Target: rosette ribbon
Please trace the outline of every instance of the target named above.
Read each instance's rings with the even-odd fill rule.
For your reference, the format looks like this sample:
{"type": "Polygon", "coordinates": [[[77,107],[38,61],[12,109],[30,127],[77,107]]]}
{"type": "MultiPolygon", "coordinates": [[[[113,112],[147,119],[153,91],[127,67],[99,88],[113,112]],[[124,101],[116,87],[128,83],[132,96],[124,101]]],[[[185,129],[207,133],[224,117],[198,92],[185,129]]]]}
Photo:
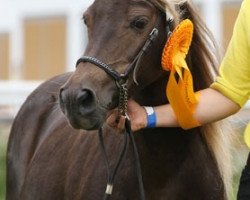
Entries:
{"type": "Polygon", "coordinates": [[[192,75],[185,60],[191,44],[193,36],[193,23],[188,19],[181,22],[175,29],[167,41],[162,54],[162,68],[165,70],[170,71],[170,76],[166,88],[166,94],[169,101],[173,109],[178,121],[180,125],[183,129],[187,129],[199,126],[199,123],[193,116],[199,100],[199,93],[194,93],[193,86],[193,80],[192,75]]]}

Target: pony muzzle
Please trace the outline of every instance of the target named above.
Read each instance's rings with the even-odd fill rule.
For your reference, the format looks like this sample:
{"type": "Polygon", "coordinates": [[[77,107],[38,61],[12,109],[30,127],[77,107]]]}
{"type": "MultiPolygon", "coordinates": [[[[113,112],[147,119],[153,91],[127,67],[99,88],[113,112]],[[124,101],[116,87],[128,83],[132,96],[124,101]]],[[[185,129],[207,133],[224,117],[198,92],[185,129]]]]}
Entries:
{"type": "Polygon", "coordinates": [[[77,89],[77,90],[61,88],[59,96],[60,105],[63,113],[64,113],[72,127],[78,129],[92,130],[97,129],[101,126],[104,120],[105,110],[98,107],[97,100],[96,96],[93,90],[86,88],[77,89]]]}

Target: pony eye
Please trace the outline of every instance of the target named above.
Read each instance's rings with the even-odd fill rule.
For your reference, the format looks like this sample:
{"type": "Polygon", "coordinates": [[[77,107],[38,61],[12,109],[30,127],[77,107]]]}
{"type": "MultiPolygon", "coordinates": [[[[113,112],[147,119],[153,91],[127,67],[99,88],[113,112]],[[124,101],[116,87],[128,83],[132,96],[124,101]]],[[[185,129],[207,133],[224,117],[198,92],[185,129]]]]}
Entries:
{"type": "Polygon", "coordinates": [[[140,18],[138,19],[137,19],[132,22],[131,23],[131,27],[134,28],[141,30],[144,29],[148,22],[148,20],[144,18],[140,18]]]}

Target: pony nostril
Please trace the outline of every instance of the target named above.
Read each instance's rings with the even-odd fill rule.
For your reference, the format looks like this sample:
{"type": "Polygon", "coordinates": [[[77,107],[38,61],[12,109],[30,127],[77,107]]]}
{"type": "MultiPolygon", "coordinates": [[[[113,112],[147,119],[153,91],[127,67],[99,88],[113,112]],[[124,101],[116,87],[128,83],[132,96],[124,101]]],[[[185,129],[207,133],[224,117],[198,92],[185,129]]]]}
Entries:
{"type": "Polygon", "coordinates": [[[86,89],[82,89],[78,94],[77,97],[77,101],[80,107],[81,106],[85,108],[87,108],[91,106],[94,101],[94,96],[92,92],[90,90],[86,89]]]}

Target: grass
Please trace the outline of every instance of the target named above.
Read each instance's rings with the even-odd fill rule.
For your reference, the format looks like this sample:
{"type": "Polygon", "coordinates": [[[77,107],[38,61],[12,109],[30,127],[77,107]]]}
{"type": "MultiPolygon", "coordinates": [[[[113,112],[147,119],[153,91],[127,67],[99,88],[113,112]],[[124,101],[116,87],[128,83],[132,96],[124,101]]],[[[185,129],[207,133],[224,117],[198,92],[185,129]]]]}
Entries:
{"type": "Polygon", "coordinates": [[[236,200],[237,199],[237,195],[239,183],[240,175],[241,175],[241,171],[239,172],[238,172],[234,175],[233,180],[233,187],[232,185],[233,188],[232,195],[230,199],[231,200],[236,200]]]}
{"type": "Polygon", "coordinates": [[[6,145],[1,142],[0,151],[0,198],[1,200],[5,199],[5,194],[6,186],[5,188],[6,172],[5,159],[6,145]]]}
{"type": "Polygon", "coordinates": [[[9,123],[0,123],[0,200],[4,200],[5,199],[6,187],[6,158],[7,140],[10,127],[9,123]]]}

